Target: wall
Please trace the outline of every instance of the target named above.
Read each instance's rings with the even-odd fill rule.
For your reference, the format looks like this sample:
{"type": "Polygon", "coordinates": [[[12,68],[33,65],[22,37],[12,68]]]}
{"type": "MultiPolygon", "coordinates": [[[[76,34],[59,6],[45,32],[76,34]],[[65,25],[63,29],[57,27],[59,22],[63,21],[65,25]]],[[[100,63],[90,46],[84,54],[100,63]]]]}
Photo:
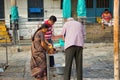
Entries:
{"type": "Polygon", "coordinates": [[[52,16],[50,15],[55,15],[57,17],[57,21],[54,26],[54,35],[58,35],[61,34],[62,27],[63,23],[62,13],[62,9],[60,9],[60,4],[61,6],[60,2],[61,4],[61,0],[44,0],[44,4],[45,12],[44,14],[45,18],[48,17],[52,16]],[[47,14],[46,12],[47,10],[47,14]]]}
{"type": "Polygon", "coordinates": [[[47,14],[45,11],[45,15],[44,13],[45,17],[50,17],[48,16],[54,15],[60,17],[62,17],[62,10],[60,9],[60,5],[61,1],[60,3],[61,0],[44,0],[44,7],[46,12],[47,10],[47,14]]]}
{"type": "MultiPolygon", "coordinates": [[[[19,29],[20,27],[19,31],[19,35],[24,37],[24,39],[30,39],[32,34],[34,33],[37,28],[37,25],[42,22],[37,21],[29,22],[28,23],[27,17],[28,19],[28,13],[27,4],[27,0],[16,0],[17,2],[18,9],[20,18],[19,21],[19,29]]],[[[62,0],[44,0],[44,18],[48,19],[48,17],[52,16],[50,15],[54,15],[61,18],[60,19],[60,20],[57,21],[59,22],[54,25],[56,26],[58,26],[54,28],[57,29],[54,31],[57,31],[54,33],[58,34],[56,32],[58,32],[58,30],[60,34],[60,31],[59,30],[62,28],[58,29],[57,27],[60,26],[61,26],[62,20],[61,22],[62,18],[61,20],[62,14],[62,10],[60,8],[60,1],[62,0]]],[[[10,24],[9,26],[9,16],[10,12],[11,2],[10,0],[5,0],[5,19],[6,19],[5,21],[8,28],[9,28],[10,24]]],[[[12,32],[10,29],[10,33],[12,34],[12,32]]]]}
{"type": "MultiPolygon", "coordinates": [[[[16,0],[17,2],[18,10],[20,18],[27,18],[27,0],[16,0]]],[[[9,21],[9,17],[11,5],[11,1],[9,0],[5,0],[5,18],[7,23],[9,21]]]]}

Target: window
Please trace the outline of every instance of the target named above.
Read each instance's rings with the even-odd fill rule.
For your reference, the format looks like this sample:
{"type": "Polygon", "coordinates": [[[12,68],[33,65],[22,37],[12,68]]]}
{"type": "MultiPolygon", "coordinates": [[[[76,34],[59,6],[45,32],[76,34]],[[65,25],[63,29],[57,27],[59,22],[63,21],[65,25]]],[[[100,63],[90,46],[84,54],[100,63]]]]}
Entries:
{"type": "Polygon", "coordinates": [[[86,7],[89,8],[93,8],[93,0],[86,0],[86,7]]]}
{"type": "Polygon", "coordinates": [[[96,7],[99,8],[109,8],[109,0],[97,0],[96,7]]]}
{"type": "Polygon", "coordinates": [[[42,21],[43,20],[44,12],[43,5],[44,7],[43,3],[44,5],[43,0],[28,0],[28,19],[29,17],[28,21],[36,21],[41,20],[42,21]]]}

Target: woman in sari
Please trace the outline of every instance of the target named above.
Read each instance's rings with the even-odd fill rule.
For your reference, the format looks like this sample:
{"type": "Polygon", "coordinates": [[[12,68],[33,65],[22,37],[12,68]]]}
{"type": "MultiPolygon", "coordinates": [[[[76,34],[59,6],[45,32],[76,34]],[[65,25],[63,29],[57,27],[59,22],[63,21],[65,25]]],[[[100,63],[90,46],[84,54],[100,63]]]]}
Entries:
{"type": "Polygon", "coordinates": [[[42,24],[40,28],[35,32],[32,38],[32,42],[31,51],[32,55],[31,56],[31,74],[34,78],[35,77],[36,80],[47,80],[47,76],[46,78],[47,74],[47,70],[46,59],[46,52],[50,53],[54,53],[54,48],[53,50],[52,46],[48,46],[46,42],[45,41],[44,35],[47,31],[49,27],[50,26],[45,25],[47,24],[42,24]]]}

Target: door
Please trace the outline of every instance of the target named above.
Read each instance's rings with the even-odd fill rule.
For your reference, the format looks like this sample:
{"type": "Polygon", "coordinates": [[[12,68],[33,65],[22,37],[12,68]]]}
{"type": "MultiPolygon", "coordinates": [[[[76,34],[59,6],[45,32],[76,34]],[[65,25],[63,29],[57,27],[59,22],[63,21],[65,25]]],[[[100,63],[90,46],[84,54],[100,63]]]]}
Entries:
{"type": "Polygon", "coordinates": [[[4,18],[4,0],[0,0],[0,19],[4,18]]]}
{"type": "Polygon", "coordinates": [[[95,4],[96,0],[86,0],[86,4],[87,12],[87,21],[88,23],[95,22],[95,4]]]}
{"type": "Polygon", "coordinates": [[[113,0],[86,0],[87,14],[87,21],[90,22],[96,22],[96,17],[101,17],[102,12],[103,14],[104,9],[108,9],[111,13],[112,15],[113,13],[113,0]]]}
{"type": "Polygon", "coordinates": [[[96,0],[96,17],[101,17],[101,14],[105,11],[103,10],[108,9],[111,13],[112,15],[113,11],[113,7],[112,9],[113,4],[112,1],[114,0],[96,0]]]}

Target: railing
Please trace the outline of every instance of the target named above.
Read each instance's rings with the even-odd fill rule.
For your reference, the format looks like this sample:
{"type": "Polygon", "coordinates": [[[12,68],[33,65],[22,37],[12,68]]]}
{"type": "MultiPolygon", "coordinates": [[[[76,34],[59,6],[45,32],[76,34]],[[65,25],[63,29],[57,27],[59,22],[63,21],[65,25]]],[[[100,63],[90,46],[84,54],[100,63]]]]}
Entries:
{"type": "MultiPolygon", "coordinates": [[[[86,37],[85,42],[96,42],[94,43],[99,42],[113,42],[113,29],[112,25],[111,27],[106,26],[106,29],[102,29],[101,27],[101,23],[99,23],[100,18],[92,17],[88,17],[84,19],[85,26],[86,30],[86,37]]],[[[43,21],[41,21],[42,20],[45,20],[49,18],[29,18],[30,19],[41,19],[40,21],[33,21],[28,21],[28,18],[21,18],[20,17],[18,24],[19,24],[18,37],[17,43],[21,45],[24,44],[31,44],[31,38],[34,33],[37,29],[38,28],[38,24],[42,24],[43,21]]],[[[54,33],[55,35],[59,35],[61,33],[62,27],[64,23],[64,19],[62,17],[58,17],[58,21],[54,24],[54,33]]],[[[10,30],[10,20],[1,19],[0,21],[5,21],[6,26],[9,30],[9,32],[11,35],[12,37],[12,30],[10,30]]]]}
{"type": "Polygon", "coordinates": [[[0,44],[0,50],[1,48],[0,52],[1,50],[2,54],[0,54],[1,57],[2,55],[0,62],[0,72],[4,72],[5,70],[8,66],[8,49],[7,38],[5,37],[1,37],[0,35],[0,40],[4,39],[5,41],[5,43],[4,44],[0,44]]]}

